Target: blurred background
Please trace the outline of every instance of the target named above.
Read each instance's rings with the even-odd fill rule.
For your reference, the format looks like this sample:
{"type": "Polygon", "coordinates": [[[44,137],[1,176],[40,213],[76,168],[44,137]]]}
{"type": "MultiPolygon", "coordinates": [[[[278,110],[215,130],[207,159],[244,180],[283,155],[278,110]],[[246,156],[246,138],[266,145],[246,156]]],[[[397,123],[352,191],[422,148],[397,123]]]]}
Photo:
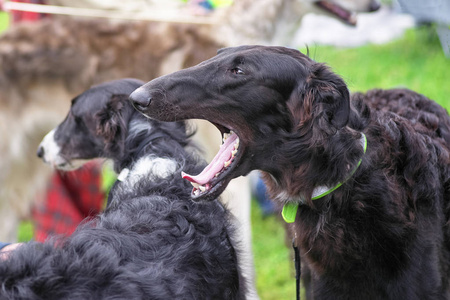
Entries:
{"type": "MultiPolygon", "coordinates": [[[[122,77],[136,77],[145,81],[195,64],[214,55],[218,48],[243,44],[279,45],[297,48],[319,62],[324,62],[344,78],[351,92],[364,91],[368,89],[406,87],[423,94],[450,110],[450,2],[437,0],[424,1],[406,0],[399,1],[345,0],[325,1],[303,0],[261,0],[183,1],[179,0],[127,1],[62,0],[36,1],[0,1],[0,76],[0,242],[43,240],[54,234],[70,234],[84,217],[94,215],[103,209],[105,196],[115,177],[106,164],[95,163],[76,174],[62,174],[43,164],[35,155],[38,143],[46,133],[63,120],[72,98],[94,84],[122,77]]],[[[283,222],[264,194],[264,187],[259,181],[256,173],[245,184],[251,185],[251,211],[241,216],[245,224],[251,224],[251,245],[254,256],[257,290],[261,299],[294,299],[295,285],[291,248],[286,239],[283,222]]]]}

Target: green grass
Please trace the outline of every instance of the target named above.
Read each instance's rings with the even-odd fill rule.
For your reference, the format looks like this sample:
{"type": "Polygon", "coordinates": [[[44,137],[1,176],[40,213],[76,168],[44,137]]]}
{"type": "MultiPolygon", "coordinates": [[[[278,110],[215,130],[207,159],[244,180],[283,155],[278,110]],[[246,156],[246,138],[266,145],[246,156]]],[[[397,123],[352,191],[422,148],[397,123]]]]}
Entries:
{"type": "MultiPolygon", "coordinates": [[[[369,45],[352,49],[347,49],[319,46],[310,48],[310,56],[317,61],[325,62],[331,66],[335,72],[341,75],[346,81],[351,91],[364,91],[374,88],[383,88],[406,87],[422,93],[430,98],[435,100],[450,110],[450,100],[447,95],[450,95],[450,59],[445,58],[434,29],[424,27],[408,31],[405,36],[399,40],[383,45],[369,45]]],[[[284,226],[280,220],[273,216],[264,219],[259,208],[253,202],[252,207],[253,248],[257,278],[257,288],[262,300],[279,299],[294,299],[295,287],[291,250],[285,239],[284,226]]],[[[20,227],[20,237],[30,238],[30,225],[20,227]]]]}
{"type": "Polygon", "coordinates": [[[18,232],[18,242],[25,242],[30,241],[33,237],[34,232],[34,228],[32,222],[30,221],[25,221],[20,224],[18,232]]]}
{"type": "Polygon", "coordinates": [[[0,33],[5,30],[9,27],[9,16],[8,14],[4,12],[0,12],[0,33]]]}
{"type": "Polygon", "coordinates": [[[448,108],[450,107],[450,65],[450,59],[445,57],[435,30],[431,27],[422,27],[417,29],[408,31],[402,39],[383,45],[369,45],[352,49],[348,49],[328,47],[310,47],[310,56],[317,61],[327,63],[333,70],[344,78],[351,91],[364,91],[374,88],[385,88],[406,87],[423,94],[448,108]]]}
{"type": "Polygon", "coordinates": [[[286,239],[284,227],[278,217],[274,216],[263,217],[261,210],[255,201],[252,201],[252,243],[255,262],[255,269],[257,276],[257,289],[260,294],[261,299],[267,300],[286,299],[295,299],[295,284],[292,252],[289,244],[286,239]]]}

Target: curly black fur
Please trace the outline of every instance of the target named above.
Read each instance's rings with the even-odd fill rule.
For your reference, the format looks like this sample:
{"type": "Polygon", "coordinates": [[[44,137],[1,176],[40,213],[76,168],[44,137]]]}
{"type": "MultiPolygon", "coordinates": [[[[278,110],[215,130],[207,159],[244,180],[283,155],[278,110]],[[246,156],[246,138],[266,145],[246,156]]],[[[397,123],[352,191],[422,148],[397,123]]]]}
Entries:
{"type": "MultiPolygon", "coordinates": [[[[151,81],[129,96],[143,113],[151,117],[165,121],[201,118],[216,124],[222,132],[232,130],[239,136],[239,151],[232,163],[213,184],[225,186],[231,179],[257,169],[262,170],[271,198],[282,205],[287,203],[299,206],[295,222],[288,228],[299,247],[304,265],[308,297],[316,299],[450,299],[450,117],[442,107],[424,96],[405,89],[383,91],[375,90],[350,96],[345,82],[325,65],[313,61],[298,51],[280,47],[244,46],[220,50],[218,55],[196,66],[151,81]],[[340,187],[322,198],[312,201],[313,190],[319,185],[333,187],[344,181],[340,187]],[[362,132],[367,138],[368,147],[365,154],[361,144],[362,132]],[[361,163],[351,178],[346,179],[361,159],[361,163]],[[150,97],[152,102],[143,102],[150,97]]],[[[218,188],[201,196],[205,201],[216,196],[218,188]]]]}
{"type": "MultiPolygon", "coordinates": [[[[198,155],[186,150],[189,140],[183,123],[161,123],[144,117],[133,109],[125,96],[142,84],[138,81],[120,80],[97,86],[76,98],[66,119],[56,130],[55,141],[68,141],[62,136],[78,138],[77,131],[65,131],[80,126],[85,128],[79,141],[85,144],[89,141],[98,152],[96,156],[113,158],[116,169],[130,168],[130,175],[122,182],[117,182],[110,194],[110,204],[105,212],[81,225],[72,236],[43,243],[31,242],[23,245],[9,255],[8,259],[0,262],[0,299],[242,299],[244,290],[237,261],[237,254],[234,246],[232,221],[229,212],[217,201],[200,204],[191,201],[190,194],[192,186],[181,179],[180,170],[186,168],[196,172],[205,165],[198,155]],[[165,177],[151,172],[137,177],[133,176],[134,166],[138,164],[140,159],[149,157],[170,159],[176,163],[176,170],[165,177]],[[114,87],[120,90],[111,92],[114,87]]],[[[80,155],[66,149],[66,159],[80,155]]],[[[85,159],[89,149],[83,149],[85,159]]]]}

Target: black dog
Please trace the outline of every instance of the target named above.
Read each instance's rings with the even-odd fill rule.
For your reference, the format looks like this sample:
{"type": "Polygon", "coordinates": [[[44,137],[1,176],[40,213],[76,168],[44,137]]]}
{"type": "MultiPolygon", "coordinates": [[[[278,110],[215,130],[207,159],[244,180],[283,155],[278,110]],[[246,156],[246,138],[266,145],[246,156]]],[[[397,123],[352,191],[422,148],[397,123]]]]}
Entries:
{"type": "Polygon", "coordinates": [[[205,165],[196,154],[186,151],[189,141],[184,123],[162,123],[147,119],[132,108],[127,96],[143,82],[127,79],[105,83],[92,88],[74,99],[69,113],[64,121],[45,138],[38,151],[39,155],[54,166],[64,169],[72,169],[79,159],[102,157],[113,159],[115,171],[121,171],[121,182],[117,182],[110,194],[110,205],[104,213],[80,226],[72,236],[43,244],[32,242],[23,245],[9,255],[8,260],[0,262],[0,299],[242,299],[244,288],[237,262],[237,254],[232,242],[233,230],[229,213],[218,201],[202,204],[193,203],[190,198],[191,185],[180,178],[181,168],[186,168],[193,172],[201,170],[205,165]]]}
{"type": "Polygon", "coordinates": [[[283,214],[288,222],[294,222],[289,228],[311,272],[307,287],[309,296],[319,299],[450,299],[450,195],[449,172],[450,118],[443,108],[425,97],[408,90],[372,91],[367,94],[357,94],[351,97],[344,81],[323,64],[315,62],[296,50],[279,47],[243,46],[219,51],[217,56],[198,65],[151,81],[131,94],[135,107],[150,117],[166,121],[200,118],[210,121],[238,147],[226,143],[212,164],[197,176],[185,174],[184,178],[206,187],[202,190],[194,189],[192,197],[198,200],[210,200],[218,196],[230,180],[254,169],[262,170],[272,198],[284,206],[283,214]]]}

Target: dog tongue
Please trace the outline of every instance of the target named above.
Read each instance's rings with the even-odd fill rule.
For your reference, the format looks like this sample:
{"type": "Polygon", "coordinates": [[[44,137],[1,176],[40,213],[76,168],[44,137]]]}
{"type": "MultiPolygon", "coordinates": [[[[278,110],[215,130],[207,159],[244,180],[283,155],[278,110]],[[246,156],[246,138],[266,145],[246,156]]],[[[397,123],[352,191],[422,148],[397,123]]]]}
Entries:
{"type": "Polygon", "coordinates": [[[237,140],[238,140],[238,136],[233,132],[225,141],[221,146],[218,152],[209,165],[205,167],[205,169],[199,174],[195,176],[190,175],[182,172],[182,177],[187,180],[191,182],[203,185],[209,182],[219,172],[224,168],[224,163],[230,160],[232,156],[232,151],[234,150],[234,146],[237,140]]]}

